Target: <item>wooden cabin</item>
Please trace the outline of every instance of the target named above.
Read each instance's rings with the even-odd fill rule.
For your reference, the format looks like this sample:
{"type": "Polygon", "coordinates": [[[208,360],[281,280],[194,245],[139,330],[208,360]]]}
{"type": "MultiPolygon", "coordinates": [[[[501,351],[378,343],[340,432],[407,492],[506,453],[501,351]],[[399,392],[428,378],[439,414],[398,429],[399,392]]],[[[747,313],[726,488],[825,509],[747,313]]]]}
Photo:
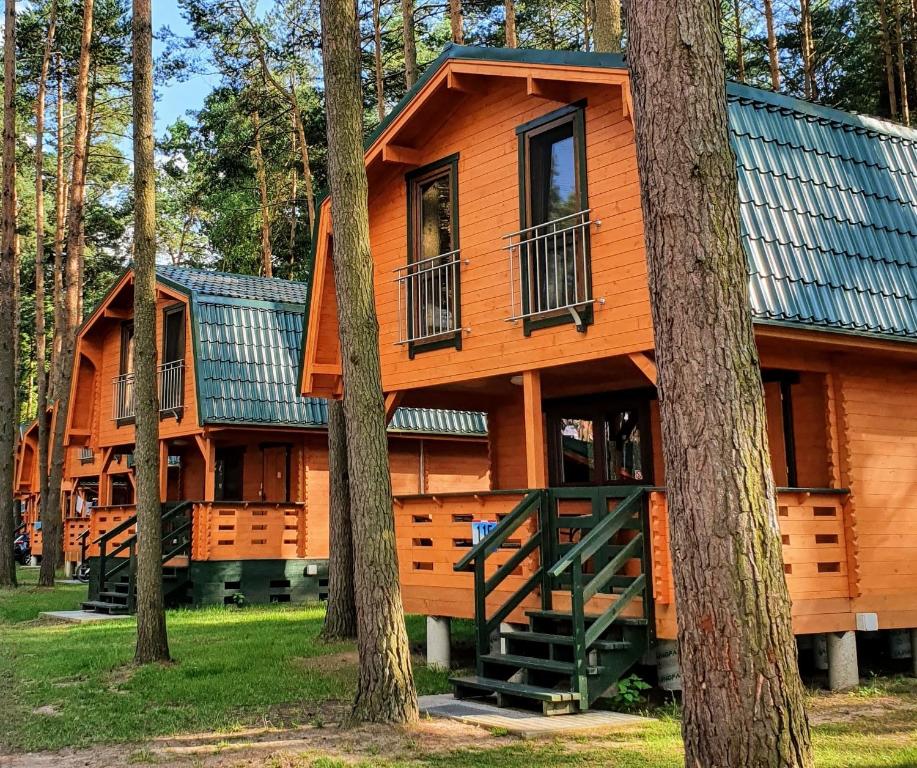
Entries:
{"type": "MultiPolygon", "coordinates": [[[[167,596],[172,603],[219,604],[244,598],[249,602],[284,602],[324,596],[328,541],[327,413],[325,400],[301,396],[296,385],[308,288],[300,283],[184,268],[160,267],[157,272],[157,327],[160,424],[160,485],[164,514],[164,560],[167,596]]],[[[135,531],[133,272],[125,272],[79,330],[66,436],[68,501],[65,549],[67,560],[87,559],[93,565],[88,608],[118,612],[132,608],[135,531]]],[[[490,485],[486,420],[482,413],[402,408],[394,416],[389,429],[393,486],[399,494],[432,493],[487,489],[490,485]]]]}
{"type": "MultiPolygon", "coordinates": [[[[478,629],[478,676],[457,684],[461,695],[496,692],[508,701],[533,699],[553,712],[585,707],[651,648],[677,637],[671,563],[690,543],[669,540],[651,319],[629,73],[621,57],[608,54],[486,49],[452,46],[437,59],[368,141],[365,157],[383,388],[389,401],[403,406],[486,411],[492,460],[489,493],[399,494],[395,508],[405,609],[440,619],[475,616],[478,629]],[[501,522],[475,547],[476,522],[501,522]],[[491,652],[492,634],[504,630],[502,652],[491,652]]],[[[917,131],[736,84],[728,84],[729,119],[739,181],[742,231],[763,383],[787,578],[796,634],[826,639],[833,670],[848,658],[855,631],[917,627],[917,131]]],[[[301,377],[304,395],[333,397],[342,387],[333,275],[333,229],[327,200],[321,210],[301,377]]]]}

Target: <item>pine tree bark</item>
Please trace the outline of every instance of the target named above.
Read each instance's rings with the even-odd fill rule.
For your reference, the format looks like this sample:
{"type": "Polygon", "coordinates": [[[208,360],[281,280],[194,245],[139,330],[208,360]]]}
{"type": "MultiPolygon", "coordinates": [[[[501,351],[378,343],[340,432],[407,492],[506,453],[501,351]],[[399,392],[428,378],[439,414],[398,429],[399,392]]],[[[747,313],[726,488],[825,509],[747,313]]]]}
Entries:
{"type": "Polygon", "coordinates": [[[414,0],[401,0],[402,12],[403,42],[403,49],[405,80],[406,88],[410,89],[416,82],[418,75],[415,30],[415,5],[414,0]]]}
{"type": "MultiPolygon", "coordinates": [[[[59,51],[56,56],[56,161],[55,184],[55,223],[53,269],[53,330],[48,393],[49,402],[56,401],[59,388],[62,317],[61,311],[63,292],[63,258],[65,233],[67,195],[67,185],[65,169],[64,96],[62,58],[59,51]]],[[[47,499],[47,493],[43,493],[43,498],[47,499]]]]}
{"type": "Polygon", "coordinates": [[[359,675],[352,720],[401,723],[417,720],[418,709],[400,589],[379,355],[378,323],[373,292],[373,265],[370,251],[367,176],[364,168],[359,36],[355,5],[351,0],[321,0],[322,45],[327,99],[328,169],[335,243],[333,259],[343,366],[344,398],[354,551],[355,589],[358,626],[359,675]]]}
{"type": "Polygon", "coordinates": [[[373,0],[373,11],[372,15],[374,38],[374,69],[377,109],[378,118],[380,122],[385,118],[386,111],[384,85],[384,78],[382,50],[381,7],[381,0],[373,0]]]}
{"type": "MultiPolygon", "coordinates": [[[[61,321],[60,346],[56,392],[57,407],[55,415],[50,458],[48,492],[48,518],[53,527],[48,529],[43,528],[43,549],[53,542],[52,546],[60,546],[62,523],[61,487],[65,457],[64,439],[70,404],[70,393],[74,363],[76,334],[80,321],[80,303],[81,287],[80,274],[84,241],[83,223],[85,202],[85,170],[88,146],[88,123],[87,106],[94,0],[84,0],[81,40],[76,89],[76,107],[69,207],[67,219],[66,257],[63,269],[63,292],[60,317],[61,321]]],[[[49,557],[45,549],[39,574],[39,585],[53,586],[57,557],[49,557]]]]}
{"type": "Polygon", "coordinates": [[[514,0],[505,0],[504,4],[505,18],[505,45],[509,48],[516,48],[518,44],[516,29],[516,24],[515,5],[514,0]]]}
{"type": "Polygon", "coordinates": [[[892,49],[890,26],[886,6],[885,0],[877,0],[877,6],[880,26],[879,31],[884,56],[890,115],[893,119],[897,119],[899,115],[896,88],[896,74],[892,49]]]}
{"type": "Polygon", "coordinates": [[[800,30],[801,52],[803,68],[805,99],[812,100],[817,99],[818,95],[815,79],[814,66],[814,46],[811,13],[811,0],[800,0],[800,30]]]}
{"type": "Polygon", "coordinates": [[[773,476],[769,456],[762,385],[749,305],[746,264],[739,232],[736,162],[729,142],[718,0],[673,0],[665,4],[628,0],[627,11],[635,129],[657,365],[681,665],[684,686],[683,729],[686,765],[709,768],[739,766],[795,768],[814,765],[782,560],[773,476]]]}
{"type": "Polygon", "coordinates": [[[56,27],[57,11],[57,0],[52,0],[42,60],[40,68],[35,106],[35,219],[36,235],[35,258],[35,358],[36,368],[38,435],[37,453],[39,486],[39,517],[44,527],[48,514],[47,508],[49,455],[48,386],[46,326],[45,319],[45,222],[44,199],[44,134],[47,79],[56,27]]]}
{"type": "Polygon", "coordinates": [[[767,45],[771,84],[774,91],[780,91],[780,79],[779,56],[776,34],[774,13],[773,6],[773,0],[763,0],[764,8],[764,12],[767,34],[767,45]]]}
{"type": "Polygon", "coordinates": [[[622,29],[621,0],[594,0],[593,4],[594,12],[593,37],[595,51],[613,52],[620,53],[622,49],[622,29]]]}
{"type": "Polygon", "coordinates": [[[449,0],[449,7],[451,38],[453,43],[457,45],[464,45],[463,17],[462,0],[449,0]]]}
{"type": "Polygon", "coordinates": [[[262,275],[269,278],[273,276],[272,261],[270,209],[265,167],[263,157],[261,142],[260,116],[258,110],[253,110],[252,119],[254,134],[252,157],[254,162],[259,193],[260,207],[260,218],[262,275]]]}
{"type": "Polygon", "coordinates": [[[323,639],[330,641],[357,638],[357,621],[354,588],[354,564],[346,428],[343,406],[339,400],[328,400],[329,492],[329,553],[329,579],[326,615],[322,633],[323,639]]]}
{"type": "Polygon", "coordinates": [[[16,301],[18,279],[16,245],[17,207],[16,180],[16,38],[15,34],[16,14],[16,0],[5,0],[4,23],[4,96],[3,122],[2,197],[0,251],[0,587],[15,587],[17,583],[13,547],[15,516],[13,493],[14,454],[16,446],[16,426],[18,422],[16,411],[16,356],[17,336],[15,332],[17,308],[16,301]]]}
{"type": "Polygon", "coordinates": [[[892,0],[894,13],[894,24],[897,52],[897,69],[901,108],[901,120],[906,125],[910,126],[910,117],[904,39],[904,28],[902,22],[902,6],[900,0],[892,0]]]}
{"type": "Polygon", "coordinates": [[[744,56],[744,45],[741,9],[739,0],[733,0],[734,28],[736,46],[737,66],[737,78],[739,83],[745,83],[746,79],[746,74],[744,56]]]}
{"type": "Polygon", "coordinates": [[[137,636],[134,663],[143,664],[170,660],[162,589],[162,522],[160,490],[159,411],[157,386],[156,309],[156,228],[153,104],[152,22],[151,0],[133,0],[132,41],[133,81],[132,85],[134,172],[134,361],[137,542],[137,636]]]}

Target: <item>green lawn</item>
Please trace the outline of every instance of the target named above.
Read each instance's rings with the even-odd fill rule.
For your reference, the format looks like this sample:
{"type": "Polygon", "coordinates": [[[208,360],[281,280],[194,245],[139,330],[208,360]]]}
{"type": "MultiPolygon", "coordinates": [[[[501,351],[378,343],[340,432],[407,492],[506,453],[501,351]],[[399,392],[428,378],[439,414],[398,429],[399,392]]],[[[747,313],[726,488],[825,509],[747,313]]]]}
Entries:
{"type": "MultiPolygon", "coordinates": [[[[199,731],[232,734],[248,726],[291,728],[325,725],[342,712],[356,685],[355,654],[352,644],[323,645],[317,638],[323,616],[322,606],[278,606],[169,612],[170,643],[176,664],[136,669],[131,665],[135,629],[133,620],[79,626],[48,623],[36,619],[41,610],[75,608],[85,593],[84,586],[61,586],[49,591],[27,585],[14,592],[0,591],[0,675],[9,694],[0,698],[0,753],[130,742],[124,762],[170,764],[153,750],[148,761],[144,744],[156,737],[199,731]]],[[[277,766],[327,768],[355,764],[365,766],[446,766],[460,768],[613,765],[621,768],[681,766],[682,762],[678,720],[668,716],[649,726],[605,736],[555,741],[520,741],[506,737],[464,737],[453,745],[415,733],[380,728],[348,744],[285,755],[277,766]]],[[[914,680],[880,681],[858,692],[841,696],[816,695],[811,699],[819,766],[826,768],[868,768],[917,766],[917,685],[914,680]]],[[[416,662],[416,681],[420,694],[447,691],[447,675],[416,662]]],[[[419,646],[425,631],[422,617],[409,617],[411,641],[419,646]]],[[[459,623],[458,635],[467,644],[470,627],[459,623]]],[[[34,578],[34,571],[26,571],[24,581],[34,578]]]]}

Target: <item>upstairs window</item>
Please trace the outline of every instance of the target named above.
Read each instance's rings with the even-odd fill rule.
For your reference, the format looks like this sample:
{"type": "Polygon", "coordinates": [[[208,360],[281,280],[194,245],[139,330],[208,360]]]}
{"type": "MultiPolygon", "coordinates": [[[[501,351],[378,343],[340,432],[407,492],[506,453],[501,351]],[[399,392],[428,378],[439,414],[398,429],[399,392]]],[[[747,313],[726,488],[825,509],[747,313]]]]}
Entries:
{"type": "Polygon", "coordinates": [[[185,360],[185,320],[184,305],[178,304],[166,308],[163,312],[163,348],[162,363],[167,364],[185,360]]]}
{"type": "Polygon", "coordinates": [[[408,345],[409,353],[446,346],[461,347],[460,301],[460,261],[458,227],[457,175],[458,156],[452,156],[407,175],[408,199],[408,264],[396,271],[402,322],[400,342],[408,345]]]}
{"type": "Polygon", "coordinates": [[[176,304],[163,309],[163,340],[162,361],[159,366],[159,402],[161,416],[172,415],[177,419],[181,418],[183,411],[185,342],[185,309],[183,304],[176,304]]]}
{"type": "Polygon", "coordinates": [[[526,333],[537,327],[572,322],[582,331],[592,320],[591,269],[589,254],[590,213],[588,208],[585,157],[584,108],[580,104],[571,105],[518,128],[519,144],[521,231],[508,235],[512,257],[512,287],[513,319],[524,319],[526,333]]]}

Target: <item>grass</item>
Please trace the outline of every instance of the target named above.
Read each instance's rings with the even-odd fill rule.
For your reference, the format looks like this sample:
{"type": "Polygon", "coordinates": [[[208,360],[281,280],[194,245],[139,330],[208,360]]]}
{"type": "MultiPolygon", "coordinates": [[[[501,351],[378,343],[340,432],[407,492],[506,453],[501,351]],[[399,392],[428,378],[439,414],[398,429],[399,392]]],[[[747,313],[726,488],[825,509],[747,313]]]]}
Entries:
{"type": "MultiPolygon", "coordinates": [[[[169,612],[168,620],[174,664],[137,669],[131,665],[135,627],[133,620],[85,625],[50,624],[36,619],[42,610],[76,608],[86,587],[62,585],[50,591],[27,585],[14,592],[0,591],[0,676],[15,694],[0,697],[0,753],[125,743],[124,764],[162,764],[151,738],[200,731],[217,732],[227,740],[251,725],[277,727],[324,726],[354,693],[356,675],[353,644],[325,644],[317,639],[323,617],[322,606],[278,606],[169,612]]],[[[623,768],[672,768],[683,765],[679,722],[670,710],[649,726],[586,738],[522,741],[499,733],[483,734],[470,741],[435,746],[421,734],[380,729],[341,748],[327,746],[277,759],[277,768],[337,768],[344,765],[387,768],[540,768],[605,764],[623,768]]],[[[817,724],[813,729],[818,768],[901,768],[917,766],[917,681],[879,678],[848,695],[813,694],[809,705],[817,724]]],[[[415,659],[415,677],[420,694],[447,691],[447,673],[430,669],[415,659]]],[[[408,617],[411,642],[420,645],[425,634],[422,617],[408,617]]],[[[466,644],[470,639],[470,626],[458,622],[458,633],[466,644]]],[[[274,758],[263,757],[263,765],[272,766],[274,758]]]]}

